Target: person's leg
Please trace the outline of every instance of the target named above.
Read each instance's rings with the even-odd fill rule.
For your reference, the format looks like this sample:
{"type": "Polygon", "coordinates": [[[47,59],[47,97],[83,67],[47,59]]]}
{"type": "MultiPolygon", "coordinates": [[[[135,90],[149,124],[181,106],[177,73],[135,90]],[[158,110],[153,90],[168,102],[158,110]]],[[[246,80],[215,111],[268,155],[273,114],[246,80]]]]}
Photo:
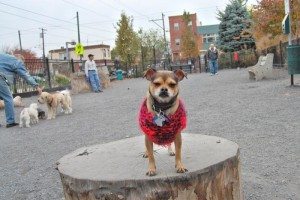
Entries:
{"type": "Polygon", "coordinates": [[[89,76],[89,80],[92,87],[92,89],[95,93],[96,92],[98,91],[95,79],[94,72],[95,71],[90,71],[88,72],[89,76]]]}
{"type": "Polygon", "coordinates": [[[211,75],[215,74],[214,73],[213,65],[213,61],[211,60],[209,60],[210,72],[211,75]]]}
{"type": "Polygon", "coordinates": [[[95,77],[96,83],[98,90],[98,91],[102,91],[102,89],[100,81],[101,81],[99,76],[97,72],[95,72],[95,77]]]}
{"type": "Polygon", "coordinates": [[[11,124],[15,123],[14,109],[13,98],[13,97],[7,84],[3,79],[4,78],[0,77],[0,96],[3,98],[5,107],[6,122],[7,124],[11,124]]]}
{"type": "Polygon", "coordinates": [[[218,60],[216,60],[215,63],[215,72],[217,75],[218,71],[218,60]]]}

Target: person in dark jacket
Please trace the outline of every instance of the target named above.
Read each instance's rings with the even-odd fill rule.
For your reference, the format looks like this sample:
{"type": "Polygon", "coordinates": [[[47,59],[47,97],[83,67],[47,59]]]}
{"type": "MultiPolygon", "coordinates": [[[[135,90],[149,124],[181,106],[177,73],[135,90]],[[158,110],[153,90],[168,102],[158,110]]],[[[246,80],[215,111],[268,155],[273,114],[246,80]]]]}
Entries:
{"type": "Polygon", "coordinates": [[[19,60],[15,57],[7,54],[1,53],[0,54],[0,96],[4,101],[5,109],[6,123],[7,123],[6,127],[9,128],[17,125],[19,124],[15,122],[15,114],[13,101],[13,97],[9,87],[13,83],[14,77],[17,73],[20,77],[26,80],[26,82],[37,89],[37,91],[41,92],[42,90],[34,79],[35,78],[31,77],[25,67],[21,57],[21,55],[19,60]]]}
{"type": "Polygon", "coordinates": [[[214,44],[211,44],[209,50],[208,48],[207,57],[209,62],[210,68],[210,70],[211,76],[219,74],[218,73],[218,51],[214,44]]]}

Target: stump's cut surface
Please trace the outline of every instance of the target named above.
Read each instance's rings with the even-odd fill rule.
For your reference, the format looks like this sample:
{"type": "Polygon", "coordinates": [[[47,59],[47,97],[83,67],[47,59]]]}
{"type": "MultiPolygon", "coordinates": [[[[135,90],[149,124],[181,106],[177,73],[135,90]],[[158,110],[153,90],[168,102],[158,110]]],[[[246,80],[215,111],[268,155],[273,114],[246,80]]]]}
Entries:
{"type": "Polygon", "coordinates": [[[148,167],[148,160],[142,157],[145,149],[144,142],[144,136],[130,138],[114,142],[86,147],[77,150],[61,158],[58,162],[58,168],[61,178],[64,192],[66,200],[116,200],[120,199],[133,200],[155,200],[231,200],[242,200],[240,181],[239,147],[236,143],[222,138],[197,134],[183,134],[183,142],[182,155],[183,163],[189,171],[183,174],[176,174],[174,157],[169,156],[166,148],[157,146],[155,155],[157,171],[157,175],[153,177],[149,177],[145,175],[148,167]]]}

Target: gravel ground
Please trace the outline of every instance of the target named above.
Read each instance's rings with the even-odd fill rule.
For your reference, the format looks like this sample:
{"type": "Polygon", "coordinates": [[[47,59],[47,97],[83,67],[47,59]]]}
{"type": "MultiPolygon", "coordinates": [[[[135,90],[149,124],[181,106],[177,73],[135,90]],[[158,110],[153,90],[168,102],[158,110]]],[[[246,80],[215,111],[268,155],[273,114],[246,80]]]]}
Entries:
{"type": "MultiPolygon", "coordinates": [[[[289,87],[289,79],[287,75],[275,80],[265,80],[258,82],[249,81],[246,70],[222,70],[218,76],[211,77],[207,74],[193,74],[183,81],[181,87],[181,94],[187,107],[189,123],[186,132],[196,133],[223,137],[238,143],[241,149],[242,175],[244,195],[246,200],[296,200],[300,199],[299,168],[300,142],[299,138],[300,128],[300,87],[289,87]]],[[[136,121],[136,115],[141,101],[147,89],[147,81],[140,78],[115,82],[104,93],[98,94],[93,93],[73,95],[73,107],[74,113],[70,115],[60,115],[54,120],[49,121],[45,120],[29,129],[16,127],[10,129],[0,128],[0,199],[7,200],[13,199],[20,200],[50,200],[63,199],[62,188],[58,172],[54,169],[56,161],[64,155],[78,148],[99,143],[104,143],[132,136],[140,135],[136,121]]],[[[24,99],[26,104],[37,101],[36,97],[24,99]]],[[[5,123],[3,109],[0,113],[0,123],[5,123]]],[[[295,82],[300,85],[300,77],[296,75],[295,82]]],[[[16,111],[20,113],[21,108],[16,111]]]]}

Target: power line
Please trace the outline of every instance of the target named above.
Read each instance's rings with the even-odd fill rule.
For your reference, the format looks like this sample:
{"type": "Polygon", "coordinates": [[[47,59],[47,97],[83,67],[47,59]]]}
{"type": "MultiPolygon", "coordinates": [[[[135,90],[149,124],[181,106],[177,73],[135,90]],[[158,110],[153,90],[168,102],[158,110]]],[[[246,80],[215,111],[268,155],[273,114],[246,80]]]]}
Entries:
{"type": "MultiPolygon", "coordinates": [[[[56,25],[44,22],[34,19],[19,15],[5,11],[0,10],[0,12],[8,14],[19,17],[25,19],[36,22],[40,23],[44,25],[47,24],[45,25],[50,25],[50,26],[65,30],[72,31],[72,32],[76,32],[76,30],[70,29],[56,25]]],[[[98,37],[99,36],[93,35],[95,34],[85,33],[86,34],[98,37]]],[[[108,31],[106,30],[105,30],[106,32],[108,31]]]]}
{"type": "Polygon", "coordinates": [[[86,8],[77,4],[76,4],[72,2],[70,2],[66,0],[61,0],[64,2],[73,6],[78,7],[82,9],[93,13],[99,16],[103,17],[107,17],[107,16],[99,14],[100,13],[96,12],[95,11],[88,8],[86,8]]]}
{"type": "MultiPolygon", "coordinates": [[[[53,17],[43,14],[32,11],[25,9],[15,6],[11,5],[1,2],[0,3],[1,4],[2,4],[6,6],[7,6],[20,10],[35,14],[41,16],[51,19],[67,23],[74,25],[75,25],[77,24],[66,20],[65,20],[53,17]]],[[[90,29],[102,31],[109,32],[111,32],[103,29],[100,29],[92,27],[85,26],[85,28],[90,29]]]]}
{"type": "Polygon", "coordinates": [[[0,3],[1,4],[2,4],[6,6],[14,8],[20,10],[35,14],[41,16],[51,19],[64,22],[67,23],[74,24],[76,24],[69,21],[61,19],[60,19],[53,17],[49,16],[39,13],[25,9],[11,5],[1,2],[0,3]]]}

